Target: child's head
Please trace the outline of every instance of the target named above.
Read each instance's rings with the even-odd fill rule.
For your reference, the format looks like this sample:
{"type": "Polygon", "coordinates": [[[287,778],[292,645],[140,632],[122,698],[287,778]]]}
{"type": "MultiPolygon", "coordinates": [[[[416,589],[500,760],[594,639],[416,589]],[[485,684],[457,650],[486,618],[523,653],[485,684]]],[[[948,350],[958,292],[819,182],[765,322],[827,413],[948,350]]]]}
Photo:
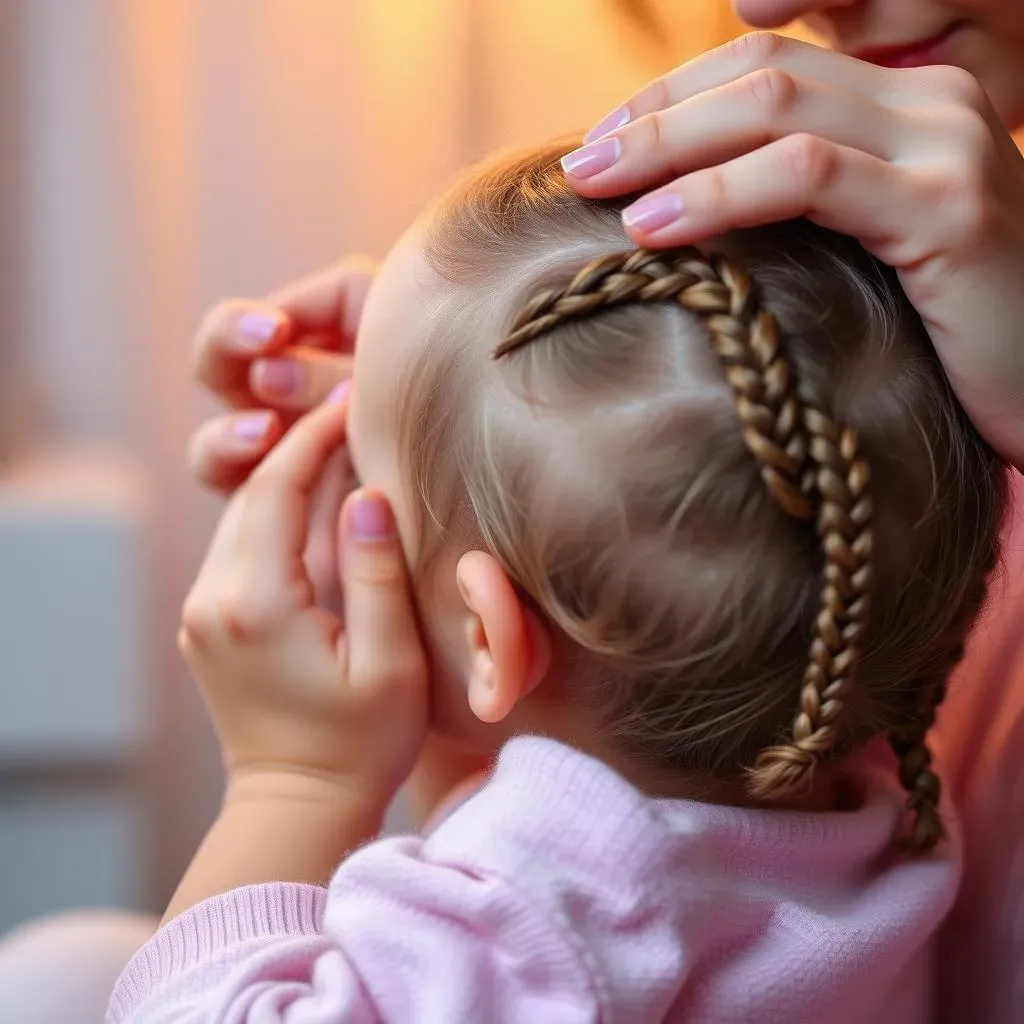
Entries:
{"type": "Polygon", "coordinates": [[[352,460],[364,483],[382,488],[395,505],[434,670],[434,722],[474,746],[498,743],[511,729],[538,728],[666,780],[674,776],[747,784],[759,798],[791,797],[819,763],[847,752],[874,735],[889,735],[902,757],[902,778],[922,811],[916,840],[925,847],[937,837],[936,787],[922,739],[983,598],[1005,502],[1003,469],[958,407],[921,325],[893,276],[850,240],[799,222],[739,233],[708,247],[728,257],[722,265],[689,255],[629,255],[617,205],[582,201],[565,186],[558,164],[560,145],[477,168],[398,244],[371,293],[359,339],[350,431],[352,460]]]}

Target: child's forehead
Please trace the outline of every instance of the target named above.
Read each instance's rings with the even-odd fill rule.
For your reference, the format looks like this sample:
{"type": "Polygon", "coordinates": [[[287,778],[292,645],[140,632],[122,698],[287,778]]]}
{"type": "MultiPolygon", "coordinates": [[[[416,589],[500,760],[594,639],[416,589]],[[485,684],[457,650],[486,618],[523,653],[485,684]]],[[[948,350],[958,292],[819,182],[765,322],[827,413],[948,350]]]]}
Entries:
{"type": "Polygon", "coordinates": [[[404,232],[388,252],[383,261],[374,288],[386,290],[392,297],[404,294],[411,298],[427,299],[438,291],[441,285],[439,277],[430,266],[426,257],[424,245],[424,232],[421,223],[417,222],[404,232]]]}
{"type": "Polygon", "coordinates": [[[469,245],[459,252],[467,267],[448,268],[436,258],[438,233],[429,213],[415,223],[396,243],[384,259],[370,296],[373,309],[374,333],[379,333],[384,326],[401,334],[401,340],[394,339],[390,346],[393,352],[398,342],[407,356],[413,357],[426,346],[444,345],[446,340],[455,346],[466,340],[463,336],[471,324],[473,337],[484,343],[499,329],[512,295],[521,284],[522,267],[509,265],[502,274],[495,275],[484,270],[486,253],[475,253],[469,245]]]}
{"type": "Polygon", "coordinates": [[[432,322],[445,294],[445,284],[429,264],[425,256],[419,231],[415,227],[405,233],[385,256],[370,291],[360,325],[359,344],[375,348],[385,347],[391,352],[414,348],[421,339],[428,324],[432,322]]]}

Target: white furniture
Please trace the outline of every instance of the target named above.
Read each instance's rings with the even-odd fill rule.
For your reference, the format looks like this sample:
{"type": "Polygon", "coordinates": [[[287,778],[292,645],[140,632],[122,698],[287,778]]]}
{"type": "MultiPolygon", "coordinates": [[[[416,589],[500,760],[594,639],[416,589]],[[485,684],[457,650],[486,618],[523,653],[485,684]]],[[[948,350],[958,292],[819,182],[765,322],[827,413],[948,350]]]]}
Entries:
{"type": "Polygon", "coordinates": [[[146,822],[139,768],[147,739],[148,638],[152,631],[145,606],[147,514],[142,475],[123,460],[104,452],[38,452],[0,474],[0,932],[30,916],[72,906],[137,904],[142,896],[146,822]]]}

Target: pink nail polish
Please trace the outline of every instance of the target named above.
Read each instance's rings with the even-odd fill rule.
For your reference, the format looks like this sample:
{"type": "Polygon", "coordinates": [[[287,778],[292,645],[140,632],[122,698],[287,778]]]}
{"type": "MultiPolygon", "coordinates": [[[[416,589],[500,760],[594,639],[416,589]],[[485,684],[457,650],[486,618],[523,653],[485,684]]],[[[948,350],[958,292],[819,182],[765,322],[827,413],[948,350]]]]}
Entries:
{"type": "Polygon", "coordinates": [[[339,403],[344,401],[347,397],[351,389],[351,380],[345,380],[336,385],[327,396],[326,403],[339,403]]]}
{"type": "Polygon", "coordinates": [[[271,415],[268,411],[240,414],[233,423],[233,432],[238,439],[244,442],[250,443],[258,441],[265,437],[271,423],[271,415]]]}
{"type": "Polygon", "coordinates": [[[238,321],[238,329],[242,341],[247,348],[260,349],[273,337],[279,325],[279,319],[264,312],[251,311],[242,315],[238,321]]]}
{"type": "Polygon", "coordinates": [[[370,493],[360,497],[353,502],[349,511],[349,521],[354,536],[361,540],[376,541],[388,539],[394,535],[394,520],[388,503],[381,496],[370,493]]]}
{"type": "Polygon", "coordinates": [[[629,123],[631,119],[631,115],[627,106],[621,106],[604,117],[584,137],[584,143],[591,143],[629,123]]]}
{"type": "Polygon", "coordinates": [[[561,163],[563,170],[568,174],[579,179],[590,178],[610,168],[621,156],[621,143],[617,137],[609,137],[580,148],[563,157],[561,163]]]}
{"type": "Polygon", "coordinates": [[[667,226],[680,218],[683,213],[683,201],[675,192],[663,192],[644,197],[625,209],[622,216],[625,227],[637,229],[646,233],[651,233],[667,226]]]}
{"type": "Polygon", "coordinates": [[[298,388],[300,380],[300,373],[299,368],[292,360],[265,360],[256,367],[257,382],[260,390],[278,397],[287,397],[293,394],[298,388]]]}

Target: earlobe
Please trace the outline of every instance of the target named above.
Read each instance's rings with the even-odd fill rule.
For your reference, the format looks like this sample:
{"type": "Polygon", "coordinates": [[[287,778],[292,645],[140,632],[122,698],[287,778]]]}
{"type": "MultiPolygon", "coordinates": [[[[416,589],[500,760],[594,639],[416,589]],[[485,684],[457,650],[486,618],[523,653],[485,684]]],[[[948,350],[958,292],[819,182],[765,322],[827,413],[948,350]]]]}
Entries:
{"type": "Polygon", "coordinates": [[[550,659],[549,646],[543,626],[523,604],[518,593],[499,563],[490,554],[474,551],[462,556],[457,569],[457,582],[469,615],[466,630],[469,659],[468,688],[467,694],[471,710],[483,722],[496,723],[505,719],[520,700],[534,690],[546,673],[550,659]]]}

